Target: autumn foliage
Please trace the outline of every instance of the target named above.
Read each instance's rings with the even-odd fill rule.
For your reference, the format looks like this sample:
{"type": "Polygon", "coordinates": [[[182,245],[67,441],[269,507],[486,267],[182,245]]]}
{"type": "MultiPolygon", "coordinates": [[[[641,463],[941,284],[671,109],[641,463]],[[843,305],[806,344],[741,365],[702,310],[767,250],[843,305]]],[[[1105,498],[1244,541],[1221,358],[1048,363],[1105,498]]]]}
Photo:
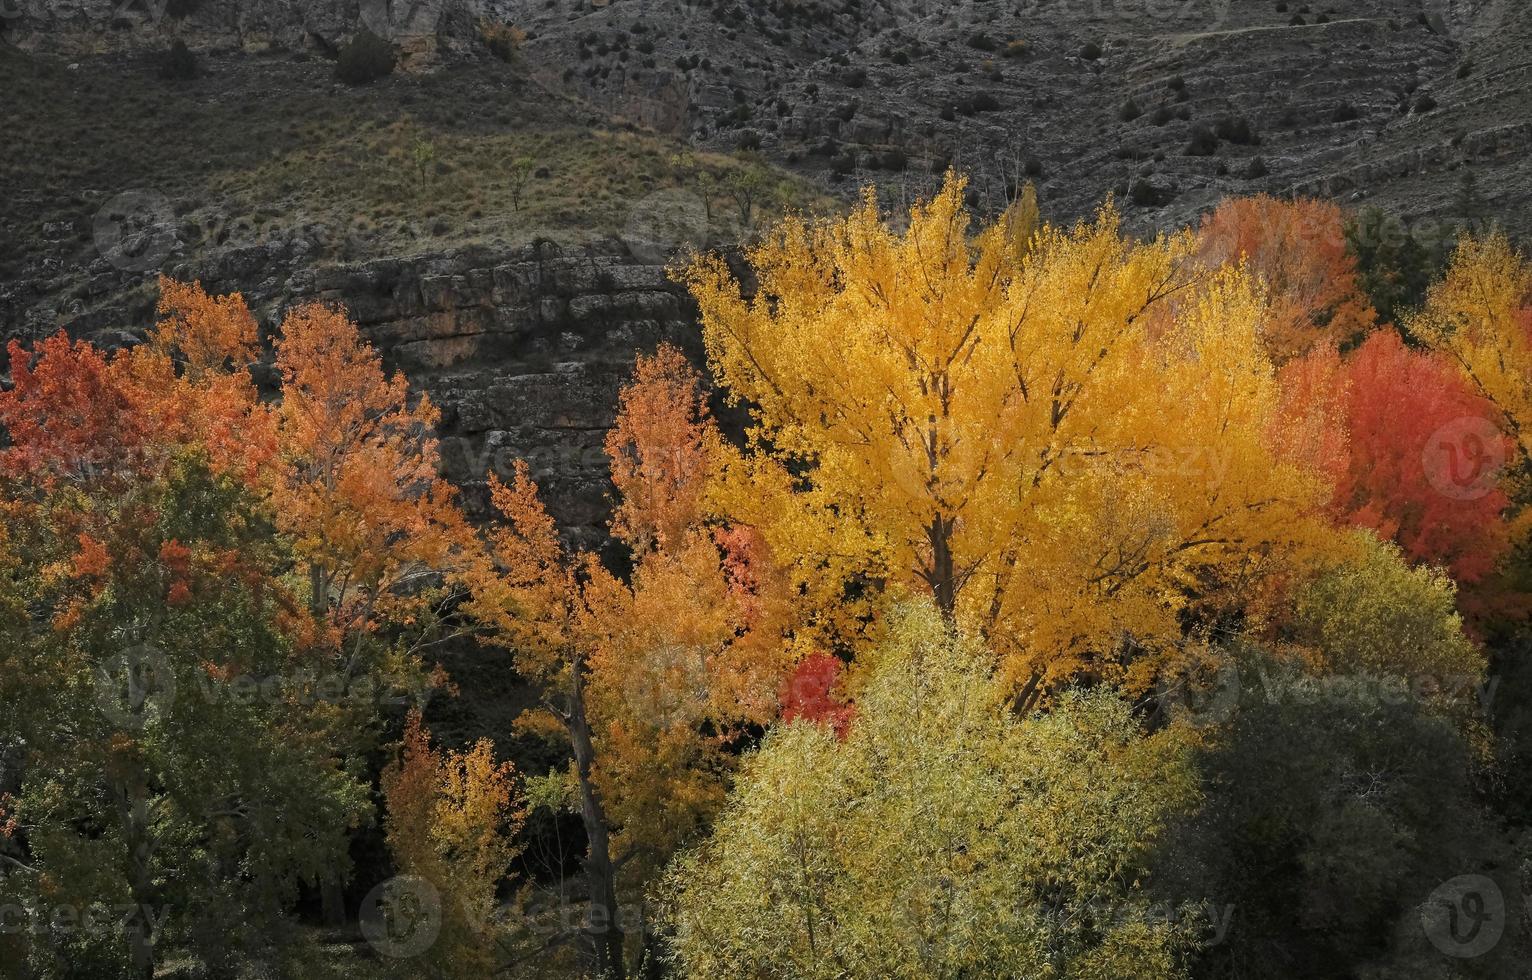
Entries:
{"type": "Polygon", "coordinates": [[[1213,268],[1242,263],[1267,286],[1269,306],[1261,334],[1271,359],[1279,364],[1303,354],[1323,340],[1342,347],[1354,345],[1373,327],[1375,315],[1358,283],[1355,261],[1347,249],[1342,211],[1335,204],[1312,199],[1283,200],[1265,195],[1227,199],[1202,221],[1198,245],[1199,258],[1213,268]]]}
{"type": "Polygon", "coordinates": [[[1273,453],[1266,434],[1279,416],[1279,390],[1260,338],[1267,311],[1258,282],[1238,268],[1198,275],[1190,235],[1137,243],[1124,238],[1114,212],[1068,230],[1043,226],[1017,250],[1006,221],[975,229],[963,205],[964,182],[951,176],[938,196],[912,209],[908,230],[891,230],[870,198],[846,219],[813,225],[790,219],[747,255],[761,283],[750,301],[723,260],[703,257],[677,274],[698,298],[711,366],[731,399],[750,405],[754,424],[744,451],[727,449],[713,509],[729,521],[757,528],[804,597],[820,648],[859,641],[869,581],[928,593],[951,620],[986,637],[1027,699],[1086,672],[1146,684],[1156,659],[1178,657],[1183,613],[1193,596],[1211,605],[1235,579],[1290,557],[1318,517],[1324,496],[1322,459],[1273,453]]]}
{"type": "MultiPolygon", "coordinates": [[[[1226,201],[1195,230],[1134,240],[1110,206],[1069,228],[1043,222],[1033,192],[992,222],[970,215],[964,179],[950,174],[936,195],[890,221],[873,193],[840,218],[787,218],[733,261],[693,256],[671,272],[697,302],[707,373],[669,343],[637,355],[603,445],[613,494],[603,547],[580,547],[531,463],[485,475],[490,514],[474,524],[440,470],[437,406],[386,365],[343,308],[300,303],[265,333],[243,299],[166,279],[148,342],[112,354],[64,334],[8,347],[10,383],[0,393],[0,907],[79,906],[101,893],[170,913],[99,941],[88,961],[145,980],[184,951],[211,975],[293,975],[286,930],[306,900],[342,915],[355,838],[386,840],[393,880],[423,884],[439,904],[439,934],[390,965],[404,975],[481,977],[569,966],[570,973],[826,977],[977,975],[1264,976],[1300,959],[1270,955],[1295,936],[1365,936],[1381,976],[1413,949],[1397,928],[1445,873],[1517,867],[1503,852],[1483,859],[1478,817],[1498,745],[1475,698],[1493,664],[1481,636],[1520,636],[1523,600],[1470,605],[1525,581],[1532,430],[1532,267],[1500,234],[1469,239],[1402,329],[1374,324],[1332,204],[1259,198],[1226,201]],[[425,720],[479,643],[502,650],[509,715],[497,739],[434,740],[425,720]],[[1216,961],[1188,923],[1206,879],[1263,913],[1216,961]],[[528,895],[581,908],[547,935],[529,935],[528,895]],[[1323,691],[1291,708],[1267,676],[1323,691]],[[1411,697],[1385,697],[1369,683],[1403,679],[1411,697]],[[727,401],[746,423],[733,431],[710,408],[727,401]],[[533,850],[549,859],[542,875],[518,875],[533,850]],[[251,373],[269,355],[275,398],[251,373]]],[[[38,964],[85,954],[30,935],[20,948],[38,964]]]]}
{"type": "Polygon", "coordinates": [[[1510,501],[1499,484],[1500,468],[1514,447],[1496,428],[1496,408],[1475,392],[1450,360],[1436,353],[1408,349],[1393,330],[1379,330],[1344,357],[1326,342],[1283,367],[1281,375],[1287,412],[1273,438],[1280,445],[1302,444],[1319,447],[1334,485],[1330,508],[1338,521],[1372,529],[1382,537],[1397,540],[1411,560],[1449,567],[1460,582],[1477,582],[1492,571],[1510,543],[1503,519],[1510,501]]]}
{"type": "Polygon", "coordinates": [[[437,975],[471,978],[484,976],[495,965],[491,938],[497,921],[497,888],[520,849],[514,839],[525,817],[519,798],[514,766],[509,762],[496,762],[493,743],[483,738],[465,753],[432,747],[430,734],[417,711],[408,716],[398,758],[382,773],[382,789],[387,802],[386,835],[398,872],[425,881],[434,893],[425,897],[438,903],[443,923],[439,946],[424,952],[437,968],[437,975]]]}

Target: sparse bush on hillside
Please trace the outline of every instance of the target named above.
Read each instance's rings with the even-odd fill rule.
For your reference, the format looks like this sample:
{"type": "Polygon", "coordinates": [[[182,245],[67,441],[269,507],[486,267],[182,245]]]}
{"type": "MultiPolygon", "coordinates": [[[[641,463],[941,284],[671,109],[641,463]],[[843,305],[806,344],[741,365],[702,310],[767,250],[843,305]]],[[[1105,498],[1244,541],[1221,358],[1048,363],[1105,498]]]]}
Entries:
{"type": "Polygon", "coordinates": [[[1019,39],[1014,39],[1007,44],[1003,52],[1004,57],[1016,59],[1024,57],[1027,54],[1028,46],[1026,41],[1019,39]]]}
{"type": "Polygon", "coordinates": [[[394,46],[365,27],[341,49],[337,65],[337,77],[346,84],[357,85],[366,84],[391,74],[396,64],[397,56],[394,46]]]}
{"type": "Polygon", "coordinates": [[[1151,207],[1160,203],[1158,191],[1146,180],[1137,180],[1131,186],[1129,194],[1130,199],[1133,204],[1140,207],[1151,207]]]}
{"type": "Polygon", "coordinates": [[[1255,145],[1259,143],[1259,139],[1248,119],[1241,117],[1225,117],[1215,122],[1214,133],[1218,139],[1239,145],[1255,145]]]}
{"type": "Polygon", "coordinates": [[[196,77],[199,69],[195,55],[191,52],[183,40],[177,39],[162,58],[159,69],[160,78],[171,80],[188,80],[196,77]]]}
{"type": "Polygon", "coordinates": [[[985,91],[977,93],[971,98],[971,104],[975,112],[994,111],[1000,107],[1000,102],[993,93],[985,91]]]}
{"type": "Polygon", "coordinates": [[[1093,61],[1100,58],[1102,54],[1102,48],[1095,42],[1088,42],[1080,49],[1079,56],[1084,59],[1093,61]]]}
{"type": "Polygon", "coordinates": [[[169,19],[180,20],[190,16],[200,8],[202,0],[165,0],[164,13],[169,19]]]}
{"type": "Polygon", "coordinates": [[[1193,126],[1189,141],[1184,151],[1186,156],[1212,156],[1217,152],[1218,138],[1211,129],[1201,123],[1193,126]]]}
{"type": "Polygon", "coordinates": [[[513,25],[486,19],[479,22],[479,35],[488,50],[496,57],[508,63],[513,61],[522,45],[527,38],[526,32],[513,25]]]}
{"type": "Polygon", "coordinates": [[[1120,119],[1125,122],[1130,122],[1136,119],[1142,115],[1142,109],[1134,99],[1130,97],[1120,108],[1118,114],[1120,119]]]}

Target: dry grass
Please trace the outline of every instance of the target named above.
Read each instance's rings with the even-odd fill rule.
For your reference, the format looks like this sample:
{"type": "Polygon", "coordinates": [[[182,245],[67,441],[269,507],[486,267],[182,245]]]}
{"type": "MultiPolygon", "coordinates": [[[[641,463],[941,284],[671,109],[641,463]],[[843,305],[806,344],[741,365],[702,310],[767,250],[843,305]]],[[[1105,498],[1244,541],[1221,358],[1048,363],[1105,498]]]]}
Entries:
{"type": "MultiPolygon", "coordinates": [[[[29,59],[0,46],[0,89],[19,94],[8,104],[8,137],[0,146],[0,275],[19,279],[53,256],[66,266],[93,260],[92,224],[103,203],[128,190],[162,195],[173,209],[180,239],[192,255],[239,245],[302,237],[319,260],[407,254],[465,245],[509,246],[538,236],[570,241],[622,232],[635,205],[655,191],[686,185],[704,171],[720,185],[747,164],[722,156],[684,157],[677,142],[609,122],[579,104],[547,94],[496,60],[457,64],[423,78],[392,77],[372,86],[352,89],[335,82],[328,61],[293,56],[204,58],[205,76],[185,83],[159,80],[152,60],[88,62],[79,68],[29,59]]],[[[767,170],[778,204],[818,207],[823,200],[798,180],[767,170]]]]}

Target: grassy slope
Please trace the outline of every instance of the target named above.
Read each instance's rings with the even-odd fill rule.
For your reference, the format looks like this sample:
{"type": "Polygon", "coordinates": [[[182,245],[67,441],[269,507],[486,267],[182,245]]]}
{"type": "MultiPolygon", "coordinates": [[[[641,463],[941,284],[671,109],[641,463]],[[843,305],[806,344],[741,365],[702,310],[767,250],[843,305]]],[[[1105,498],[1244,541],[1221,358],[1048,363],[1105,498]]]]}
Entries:
{"type": "MultiPolygon", "coordinates": [[[[0,90],[17,94],[8,104],[7,134],[0,151],[0,280],[37,276],[43,256],[57,258],[68,273],[96,259],[92,228],[103,203],[124,192],[150,192],[171,202],[181,241],[192,255],[301,233],[318,247],[316,258],[352,259],[402,255],[467,245],[511,246],[541,235],[567,241],[623,231],[636,203],[657,190],[687,185],[701,169],[724,181],[744,165],[731,157],[687,155],[675,142],[602,118],[585,106],[546,91],[494,60],[459,62],[425,77],[394,77],[357,89],[335,83],[328,61],[292,56],[231,56],[204,62],[203,76],[183,83],[160,80],[150,59],[98,60],[71,69],[62,63],[26,58],[0,46],[0,90]],[[547,174],[527,180],[518,205],[513,172],[523,159],[547,174]]],[[[811,206],[818,199],[807,185],[771,171],[787,202],[811,206]]]]}

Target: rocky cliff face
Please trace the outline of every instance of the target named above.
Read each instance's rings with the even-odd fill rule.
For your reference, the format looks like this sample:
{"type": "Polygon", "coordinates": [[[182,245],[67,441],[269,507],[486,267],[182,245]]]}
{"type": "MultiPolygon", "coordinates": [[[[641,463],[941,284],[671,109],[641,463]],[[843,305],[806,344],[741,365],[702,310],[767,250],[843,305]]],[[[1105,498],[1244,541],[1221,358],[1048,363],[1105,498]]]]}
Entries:
{"type": "MultiPolygon", "coordinates": [[[[486,514],[488,474],[510,479],[516,460],[525,458],[541,486],[551,512],[580,544],[599,545],[609,507],[604,435],[613,422],[616,393],[630,371],[634,355],[668,341],[699,355],[694,306],[681,288],[667,280],[663,260],[647,252],[638,256],[622,241],[610,240],[569,248],[544,241],[506,254],[471,249],[408,259],[386,259],[313,267],[281,245],[250,249],[171,267],[167,274],[201,282],[213,292],[241,290],[270,338],[287,308],[312,301],[345,305],[383,356],[387,368],[405,371],[415,389],[426,391],[443,412],[439,434],[445,475],[461,488],[471,516],[486,514]]],[[[110,348],[140,342],[154,316],[151,293],[126,291],[70,322],[70,331],[110,348]]],[[[272,383],[268,367],[257,378],[272,383]]]]}

